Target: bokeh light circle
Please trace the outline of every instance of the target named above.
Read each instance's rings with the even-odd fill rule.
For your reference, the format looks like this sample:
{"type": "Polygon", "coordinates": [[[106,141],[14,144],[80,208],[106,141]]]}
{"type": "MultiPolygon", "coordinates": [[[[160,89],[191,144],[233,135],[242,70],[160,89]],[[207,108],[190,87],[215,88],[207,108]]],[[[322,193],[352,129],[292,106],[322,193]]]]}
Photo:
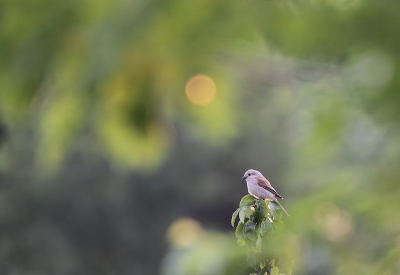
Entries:
{"type": "Polygon", "coordinates": [[[170,243],[174,247],[181,248],[190,246],[197,241],[203,231],[201,226],[196,220],[189,218],[180,218],[172,223],[169,227],[167,231],[167,237],[170,243]]]}
{"type": "Polygon", "coordinates": [[[196,105],[204,106],[210,104],[215,98],[217,90],[213,79],[205,75],[196,75],[190,79],[186,84],[186,94],[190,102],[196,105]]]}

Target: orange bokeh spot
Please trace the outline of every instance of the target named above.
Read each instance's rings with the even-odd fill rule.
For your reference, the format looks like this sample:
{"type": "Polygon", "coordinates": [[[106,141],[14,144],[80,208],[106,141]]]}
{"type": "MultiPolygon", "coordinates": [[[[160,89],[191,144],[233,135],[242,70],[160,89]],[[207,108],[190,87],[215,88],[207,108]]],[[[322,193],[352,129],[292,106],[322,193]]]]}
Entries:
{"type": "Polygon", "coordinates": [[[188,98],[193,104],[198,105],[204,106],[210,104],[214,100],[216,93],[216,87],[214,81],[210,77],[203,75],[196,75],[189,80],[186,84],[186,94],[188,98]]]}

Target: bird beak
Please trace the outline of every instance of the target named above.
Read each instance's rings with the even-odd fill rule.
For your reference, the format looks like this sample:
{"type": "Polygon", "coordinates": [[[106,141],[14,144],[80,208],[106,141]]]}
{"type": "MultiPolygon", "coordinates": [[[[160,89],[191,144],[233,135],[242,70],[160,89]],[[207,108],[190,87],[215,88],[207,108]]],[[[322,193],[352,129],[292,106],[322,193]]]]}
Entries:
{"type": "Polygon", "coordinates": [[[244,176],[240,179],[244,180],[248,177],[246,176],[244,176]]]}

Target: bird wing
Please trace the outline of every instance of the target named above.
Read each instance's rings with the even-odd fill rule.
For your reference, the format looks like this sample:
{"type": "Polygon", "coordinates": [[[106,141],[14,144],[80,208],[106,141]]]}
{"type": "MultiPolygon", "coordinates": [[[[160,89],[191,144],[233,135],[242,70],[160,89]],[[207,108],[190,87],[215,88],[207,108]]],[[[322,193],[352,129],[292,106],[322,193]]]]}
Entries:
{"type": "Polygon", "coordinates": [[[262,177],[257,177],[257,184],[261,187],[265,189],[273,194],[277,197],[283,199],[272,186],[268,180],[262,177]]]}

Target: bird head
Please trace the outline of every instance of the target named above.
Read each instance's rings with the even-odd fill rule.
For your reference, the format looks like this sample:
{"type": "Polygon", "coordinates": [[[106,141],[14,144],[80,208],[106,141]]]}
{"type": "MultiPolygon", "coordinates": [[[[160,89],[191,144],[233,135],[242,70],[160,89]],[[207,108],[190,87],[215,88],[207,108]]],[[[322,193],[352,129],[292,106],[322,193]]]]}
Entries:
{"type": "Polygon", "coordinates": [[[248,169],[250,170],[247,170],[242,178],[242,180],[247,180],[249,178],[254,177],[258,177],[263,175],[258,171],[253,169],[248,169]]]}

